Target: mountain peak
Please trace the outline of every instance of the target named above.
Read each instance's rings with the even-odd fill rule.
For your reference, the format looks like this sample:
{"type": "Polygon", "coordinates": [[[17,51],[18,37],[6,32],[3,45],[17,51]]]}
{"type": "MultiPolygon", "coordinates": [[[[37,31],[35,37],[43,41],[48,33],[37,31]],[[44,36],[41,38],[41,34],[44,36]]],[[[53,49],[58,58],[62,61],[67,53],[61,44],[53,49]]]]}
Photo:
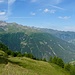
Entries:
{"type": "Polygon", "coordinates": [[[4,21],[0,21],[0,26],[6,26],[8,24],[4,21]]]}

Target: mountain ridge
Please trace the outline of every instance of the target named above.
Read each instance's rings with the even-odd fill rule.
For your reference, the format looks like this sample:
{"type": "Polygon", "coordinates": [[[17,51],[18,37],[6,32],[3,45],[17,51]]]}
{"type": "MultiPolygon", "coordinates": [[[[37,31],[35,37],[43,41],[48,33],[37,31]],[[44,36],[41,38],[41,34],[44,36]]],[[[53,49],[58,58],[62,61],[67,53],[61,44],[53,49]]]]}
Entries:
{"type": "Polygon", "coordinates": [[[32,53],[35,57],[40,58],[46,58],[48,60],[50,56],[57,56],[62,58],[65,62],[69,62],[70,61],[75,60],[75,48],[74,44],[72,44],[65,40],[57,36],[56,36],[59,31],[54,31],[49,29],[48,31],[48,29],[44,30],[41,29],[41,30],[38,28],[30,27],[19,25],[15,23],[8,23],[8,25],[2,27],[6,28],[3,30],[5,31],[0,32],[0,42],[1,42],[8,46],[11,50],[16,51],[20,51],[22,53],[27,53],[25,52],[30,53],[32,53]]]}

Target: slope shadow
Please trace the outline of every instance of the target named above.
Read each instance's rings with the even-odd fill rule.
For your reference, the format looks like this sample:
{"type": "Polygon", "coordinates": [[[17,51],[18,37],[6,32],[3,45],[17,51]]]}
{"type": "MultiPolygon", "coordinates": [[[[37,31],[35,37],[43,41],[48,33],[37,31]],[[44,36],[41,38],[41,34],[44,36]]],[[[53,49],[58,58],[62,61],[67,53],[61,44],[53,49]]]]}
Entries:
{"type": "Polygon", "coordinates": [[[0,64],[8,64],[8,59],[4,58],[5,57],[0,57],[0,64]]]}

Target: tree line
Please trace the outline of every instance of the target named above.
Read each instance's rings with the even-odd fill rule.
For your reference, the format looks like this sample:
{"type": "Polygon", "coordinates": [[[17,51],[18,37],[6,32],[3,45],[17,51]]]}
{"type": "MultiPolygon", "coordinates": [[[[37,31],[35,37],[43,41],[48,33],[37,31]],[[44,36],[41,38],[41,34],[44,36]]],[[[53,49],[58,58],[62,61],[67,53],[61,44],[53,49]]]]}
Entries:
{"type": "Polygon", "coordinates": [[[61,58],[54,56],[55,57],[50,57],[50,58],[49,62],[57,65],[64,69],[70,73],[70,75],[75,75],[75,65],[73,65],[69,63],[64,63],[64,62],[61,58]]]}

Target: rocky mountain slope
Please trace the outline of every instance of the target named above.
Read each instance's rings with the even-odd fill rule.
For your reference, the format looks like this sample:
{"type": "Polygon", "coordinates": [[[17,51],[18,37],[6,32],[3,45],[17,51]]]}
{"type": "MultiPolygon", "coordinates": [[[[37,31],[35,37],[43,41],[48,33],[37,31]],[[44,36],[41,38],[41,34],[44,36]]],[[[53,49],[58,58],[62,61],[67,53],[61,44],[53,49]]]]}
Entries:
{"type": "MultiPolygon", "coordinates": [[[[62,58],[65,62],[69,62],[70,61],[75,60],[75,46],[72,44],[67,41],[66,42],[67,36],[64,40],[62,37],[66,37],[64,35],[61,37],[60,38],[60,33],[63,33],[63,32],[61,32],[49,29],[42,29],[33,27],[29,27],[16,24],[17,23],[12,23],[0,22],[0,42],[1,42],[7,45],[11,50],[16,51],[20,51],[22,53],[31,53],[37,58],[43,58],[41,59],[46,58],[47,60],[51,57],[49,56],[57,56],[62,58]],[[4,24],[6,25],[1,25],[4,24]]],[[[64,31],[64,34],[68,35],[66,31],[65,33],[64,31]]],[[[72,39],[70,35],[70,37],[71,38],[70,41],[71,40],[75,38],[72,37],[72,39]]],[[[71,35],[73,35],[72,33],[71,35]]]]}

